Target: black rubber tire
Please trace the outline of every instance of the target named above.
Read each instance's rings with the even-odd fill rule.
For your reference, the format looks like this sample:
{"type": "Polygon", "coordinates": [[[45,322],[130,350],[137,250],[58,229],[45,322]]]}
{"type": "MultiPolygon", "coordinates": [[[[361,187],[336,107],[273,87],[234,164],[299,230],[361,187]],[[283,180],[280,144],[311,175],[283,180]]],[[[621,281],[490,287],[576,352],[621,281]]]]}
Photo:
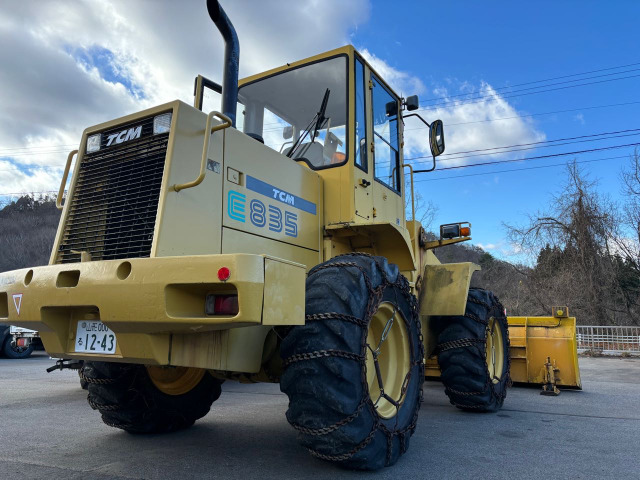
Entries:
{"type": "Polygon", "coordinates": [[[4,356],[11,359],[21,359],[28,358],[32,353],[34,349],[33,343],[30,343],[27,348],[14,349],[11,344],[12,338],[10,334],[5,340],[2,349],[4,356]]]}
{"type": "Polygon", "coordinates": [[[299,431],[298,441],[318,458],[335,462],[349,469],[374,470],[394,464],[409,446],[409,439],[414,432],[421,401],[424,376],[423,349],[416,300],[406,279],[400,274],[396,265],[388,264],[385,258],[361,254],[350,254],[337,257],[310,270],[306,283],[306,324],[292,328],[282,342],[281,353],[285,367],[281,380],[281,390],[290,397],[286,420],[299,431]],[[403,402],[394,418],[386,419],[379,416],[370,397],[366,376],[366,337],[372,315],[383,300],[393,303],[403,315],[410,345],[411,372],[403,402]],[[307,358],[309,353],[328,351],[328,356],[307,358]],[[347,355],[336,357],[335,350],[347,355]]]}
{"type": "Polygon", "coordinates": [[[88,383],[84,376],[84,361],[80,361],[81,363],[80,367],[78,370],[78,374],[80,381],[80,385],[83,390],[88,390],[88,383]]]}
{"type": "Polygon", "coordinates": [[[143,365],[111,363],[107,362],[85,362],[81,371],[82,377],[88,384],[88,401],[91,407],[100,412],[104,423],[110,426],[122,429],[130,433],[166,433],[189,427],[197,420],[209,412],[211,404],[220,397],[222,383],[206,372],[199,384],[190,391],[182,395],[167,395],[156,388],[143,365]]]}
{"type": "Polygon", "coordinates": [[[441,372],[441,379],[445,387],[445,392],[454,406],[464,410],[478,412],[490,412],[498,410],[502,407],[508,388],[511,384],[509,370],[509,343],[507,319],[502,305],[492,292],[481,289],[471,288],[469,292],[464,316],[446,317],[433,317],[433,321],[440,329],[438,340],[438,361],[441,372]],[[494,383],[491,378],[486,361],[487,326],[491,317],[495,318],[496,324],[501,330],[503,342],[503,371],[498,382],[494,383]],[[461,346],[455,346],[457,342],[461,346]]]}

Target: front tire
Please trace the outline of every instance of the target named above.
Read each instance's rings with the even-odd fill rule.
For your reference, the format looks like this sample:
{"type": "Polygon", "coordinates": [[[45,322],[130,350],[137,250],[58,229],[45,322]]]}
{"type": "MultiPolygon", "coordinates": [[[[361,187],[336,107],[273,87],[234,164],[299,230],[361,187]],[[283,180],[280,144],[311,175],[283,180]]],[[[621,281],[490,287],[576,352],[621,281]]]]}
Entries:
{"type": "Polygon", "coordinates": [[[502,407],[508,388],[511,384],[509,370],[510,365],[508,327],[504,308],[492,292],[481,289],[469,289],[465,315],[452,317],[434,317],[434,322],[439,322],[441,329],[438,339],[437,351],[442,381],[445,387],[445,392],[454,406],[464,410],[479,412],[496,411],[502,407]]]}
{"type": "Polygon", "coordinates": [[[385,258],[360,254],[350,254],[337,257],[312,269],[306,281],[306,325],[293,327],[282,343],[281,352],[285,368],[281,380],[281,390],[289,396],[288,422],[299,432],[299,442],[315,456],[352,469],[373,470],[394,464],[406,451],[415,428],[421,401],[424,376],[423,351],[416,300],[410,291],[408,282],[398,271],[397,266],[388,264],[385,258]]]}
{"type": "Polygon", "coordinates": [[[220,397],[222,383],[203,370],[180,367],[146,367],[142,365],[101,362],[85,362],[80,372],[82,380],[87,383],[88,395],[88,402],[93,409],[100,411],[104,424],[133,433],[166,433],[189,427],[197,420],[209,412],[211,404],[220,397]]]}

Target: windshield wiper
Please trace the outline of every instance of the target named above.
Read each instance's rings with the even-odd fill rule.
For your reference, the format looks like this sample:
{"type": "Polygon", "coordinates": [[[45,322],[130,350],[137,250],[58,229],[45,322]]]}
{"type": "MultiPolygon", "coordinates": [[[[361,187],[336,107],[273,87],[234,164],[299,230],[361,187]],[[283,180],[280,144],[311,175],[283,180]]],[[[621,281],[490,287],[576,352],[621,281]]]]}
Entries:
{"type": "Polygon", "coordinates": [[[326,90],[319,110],[305,129],[302,134],[290,149],[286,156],[292,158],[294,153],[302,143],[311,130],[312,125],[314,125],[313,134],[311,138],[311,142],[312,144],[318,131],[327,119],[325,115],[330,94],[330,89],[327,88],[326,90]]]}

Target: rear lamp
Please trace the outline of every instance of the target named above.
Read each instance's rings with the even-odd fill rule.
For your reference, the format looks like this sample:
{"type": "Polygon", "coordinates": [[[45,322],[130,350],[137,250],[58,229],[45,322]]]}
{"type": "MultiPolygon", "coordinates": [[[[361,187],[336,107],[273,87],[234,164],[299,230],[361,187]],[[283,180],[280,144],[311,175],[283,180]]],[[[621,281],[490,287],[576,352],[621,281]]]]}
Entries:
{"type": "Polygon", "coordinates": [[[157,134],[166,133],[170,131],[172,117],[172,113],[171,112],[163,114],[154,117],[153,126],[153,135],[157,134]]]}
{"type": "Polygon", "coordinates": [[[206,296],[205,309],[205,313],[208,315],[226,315],[233,316],[237,315],[239,310],[238,303],[238,294],[229,295],[231,294],[221,295],[210,294],[206,296]]]}
{"type": "Polygon", "coordinates": [[[25,338],[20,338],[16,339],[16,345],[19,347],[26,347],[30,345],[29,339],[25,338]]]}
{"type": "Polygon", "coordinates": [[[461,234],[461,229],[459,224],[454,224],[450,225],[445,225],[441,226],[441,237],[444,239],[451,239],[459,237],[461,234]]]}
{"type": "Polygon", "coordinates": [[[99,150],[100,149],[101,141],[101,134],[96,134],[88,137],[87,140],[86,152],[91,153],[99,150]]]}

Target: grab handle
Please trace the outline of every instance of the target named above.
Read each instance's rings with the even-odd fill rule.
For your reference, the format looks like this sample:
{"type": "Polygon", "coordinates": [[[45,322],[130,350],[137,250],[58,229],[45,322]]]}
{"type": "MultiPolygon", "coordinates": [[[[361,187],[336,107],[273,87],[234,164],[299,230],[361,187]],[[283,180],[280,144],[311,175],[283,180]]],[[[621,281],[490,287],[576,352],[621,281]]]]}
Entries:
{"type": "Polygon", "coordinates": [[[206,164],[208,155],[209,143],[211,134],[217,131],[225,129],[232,125],[231,119],[225,115],[217,111],[213,111],[208,114],[205,130],[205,135],[199,175],[195,180],[186,183],[173,185],[172,189],[177,192],[181,190],[191,188],[197,186],[204,180],[206,168],[206,164]],[[224,121],[224,123],[211,127],[211,123],[214,116],[224,121]]]}
{"type": "Polygon", "coordinates": [[[71,163],[73,156],[77,154],[79,150],[74,150],[69,153],[66,164],[61,183],[56,201],[56,206],[59,210],[63,210],[62,198],[70,169],[71,163]]]}

